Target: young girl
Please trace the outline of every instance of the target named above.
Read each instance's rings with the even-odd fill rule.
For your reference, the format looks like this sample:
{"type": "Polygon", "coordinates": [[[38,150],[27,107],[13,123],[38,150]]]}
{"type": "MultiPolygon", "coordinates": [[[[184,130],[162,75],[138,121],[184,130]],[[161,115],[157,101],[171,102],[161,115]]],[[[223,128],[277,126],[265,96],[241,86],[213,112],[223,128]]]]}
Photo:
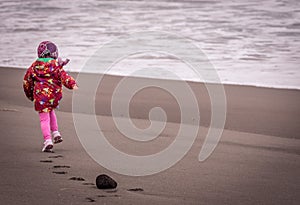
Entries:
{"type": "Polygon", "coordinates": [[[29,67],[24,77],[23,85],[24,91],[28,99],[34,102],[35,110],[39,112],[40,123],[42,132],[44,139],[44,145],[42,149],[43,152],[51,152],[53,147],[52,136],[53,138],[54,144],[62,142],[63,140],[58,130],[57,119],[54,110],[58,105],[60,100],[62,99],[62,84],[66,87],[70,89],[78,89],[75,80],[64,71],[63,66],[67,64],[70,60],[62,61],[58,56],[58,51],[57,46],[53,43],[49,41],[44,41],[39,44],[37,51],[38,55],[38,59],[29,67]]]}

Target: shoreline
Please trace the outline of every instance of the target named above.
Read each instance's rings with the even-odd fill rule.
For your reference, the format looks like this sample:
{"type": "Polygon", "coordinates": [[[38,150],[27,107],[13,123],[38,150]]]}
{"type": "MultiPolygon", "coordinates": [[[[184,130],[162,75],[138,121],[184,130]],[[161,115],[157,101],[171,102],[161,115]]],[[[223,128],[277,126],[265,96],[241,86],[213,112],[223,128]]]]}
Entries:
{"type": "MultiPolygon", "coordinates": [[[[241,86],[259,88],[273,89],[288,90],[293,90],[300,91],[300,87],[281,87],[271,86],[260,84],[262,85],[248,84],[242,84],[231,82],[223,82],[222,85],[227,86],[241,86]]],[[[13,67],[7,66],[1,66],[0,64],[0,69],[13,69],[26,70],[26,68],[22,67],[17,67],[11,66],[13,67]]],[[[161,80],[174,81],[178,81],[175,79],[176,80],[172,79],[158,78],[154,78],[148,77],[150,78],[139,76],[132,76],[135,78],[156,79],[161,80]]],[[[185,80],[185,82],[192,83],[212,84],[217,84],[208,82],[206,83],[199,81],[185,80]]],[[[125,77],[129,77],[129,76],[114,74],[104,74],[108,76],[125,77]]],[[[65,70],[68,72],[74,75],[79,75],[77,74],[81,72],[75,71],[65,70]]],[[[83,72],[83,74],[93,74],[102,75],[102,74],[90,72],[83,72]]]]}

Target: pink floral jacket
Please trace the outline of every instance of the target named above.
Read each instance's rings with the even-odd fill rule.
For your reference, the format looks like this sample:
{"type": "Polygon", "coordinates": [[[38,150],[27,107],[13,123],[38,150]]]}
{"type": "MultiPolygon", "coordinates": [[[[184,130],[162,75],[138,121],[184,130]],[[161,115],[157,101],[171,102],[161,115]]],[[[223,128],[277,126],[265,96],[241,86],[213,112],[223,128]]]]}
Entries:
{"type": "Polygon", "coordinates": [[[49,112],[58,106],[59,102],[62,98],[62,85],[72,90],[76,84],[75,80],[63,70],[63,65],[56,60],[52,58],[38,58],[28,69],[24,77],[23,84],[24,91],[27,98],[34,102],[35,110],[39,112],[49,112]]]}

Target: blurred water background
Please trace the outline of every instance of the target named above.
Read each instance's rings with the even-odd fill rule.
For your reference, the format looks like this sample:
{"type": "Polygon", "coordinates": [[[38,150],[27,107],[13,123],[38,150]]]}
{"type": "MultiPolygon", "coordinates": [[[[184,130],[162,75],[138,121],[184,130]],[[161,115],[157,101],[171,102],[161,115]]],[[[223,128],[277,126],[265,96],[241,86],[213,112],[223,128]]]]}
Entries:
{"type": "MultiPolygon", "coordinates": [[[[134,1],[66,0],[62,1],[54,0],[41,1],[37,0],[0,0],[0,46],[0,66],[28,68],[36,57],[36,48],[41,41],[50,40],[56,43],[59,48],[60,56],[72,59],[66,68],[70,71],[79,71],[92,54],[104,44],[122,36],[127,33],[146,31],[161,31],[173,33],[189,39],[204,52],[217,71],[222,83],[249,85],[282,88],[300,88],[300,1],[294,0],[251,0],[247,1],[229,0],[206,0],[194,1],[190,0],[134,1]]],[[[158,53],[147,53],[138,55],[132,55],[115,64],[109,73],[119,75],[127,75],[133,68],[137,69],[141,68],[148,69],[146,77],[173,78],[165,74],[164,69],[174,69],[183,79],[195,81],[202,81],[187,73],[188,67],[179,59],[158,53]]]]}

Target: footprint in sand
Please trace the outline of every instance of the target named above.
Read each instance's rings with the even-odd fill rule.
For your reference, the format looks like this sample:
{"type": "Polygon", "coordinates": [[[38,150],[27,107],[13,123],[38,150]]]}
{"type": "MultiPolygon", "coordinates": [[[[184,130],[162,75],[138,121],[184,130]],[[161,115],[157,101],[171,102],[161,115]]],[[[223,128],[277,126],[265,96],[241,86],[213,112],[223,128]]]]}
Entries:
{"type": "Polygon", "coordinates": [[[97,197],[103,198],[106,197],[120,197],[120,195],[115,194],[113,195],[98,195],[97,197]]]}
{"type": "MultiPolygon", "coordinates": [[[[72,168],[70,166],[66,165],[55,165],[54,164],[53,169],[66,168],[72,168]]],[[[60,174],[66,174],[69,172],[63,171],[54,171],[51,173],[60,174]]]]}
{"type": "Polygon", "coordinates": [[[51,173],[60,174],[67,174],[69,172],[63,171],[54,171],[51,173]]]}
{"type": "Polygon", "coordinates": [[[141,188],[130,188],[132,189],[127,189],[127,191],[138,192],[140,192],[145,191],[141,188]]]}
{"type": "Polygon", "coordinates": [[[61,155],[56,155],[52,156],[47,157],[49,158],[63,158],[63,156],[61,155]]]}
{"type": "Polygon", "coordinates": [[[0,108],[0,111],[9,112],[18,112],[20,111],[16,109],[6,108],[0,108]]]}
{"type": "Polygon", "coordinates": [[[72,177],[70,178],[69,179],[69,180],[80,181],[85,181],[85,179],[81,177],[72,177]]]}
{"type": "Polygon", "coordinates": [[[56,165],[52,167],[55,169],[62,168],[72,168],[70,166],[66,165],[56,165]]]}
{"type": "Polygon", "coordinates": [[[97,201],[92,198],[88,197],[85,198],[87,202],[95,202],[97,201]]]}
{"type": "Polygon", "coordinates": [[[96,184],[87,182],[85,183],[81,183],[84,185],[90,185],[94,186],[96,184]]]}
{"type": "Polygon", "coordinates": [[[45,163],[52,163],[54,161],[50,160],[40,160],[40,162],[45,163]]]}
{"type": "Polygon", "coordinates": [[[113,189],[115,190],[107,190],[104,192],[109,193],[116,193],[117,191],[117,189],[113,189]]]}
{"type": "Polygon", "coordinates": [[[45,150],[44,153],[56,153],[52,150],[45,150]]]}

